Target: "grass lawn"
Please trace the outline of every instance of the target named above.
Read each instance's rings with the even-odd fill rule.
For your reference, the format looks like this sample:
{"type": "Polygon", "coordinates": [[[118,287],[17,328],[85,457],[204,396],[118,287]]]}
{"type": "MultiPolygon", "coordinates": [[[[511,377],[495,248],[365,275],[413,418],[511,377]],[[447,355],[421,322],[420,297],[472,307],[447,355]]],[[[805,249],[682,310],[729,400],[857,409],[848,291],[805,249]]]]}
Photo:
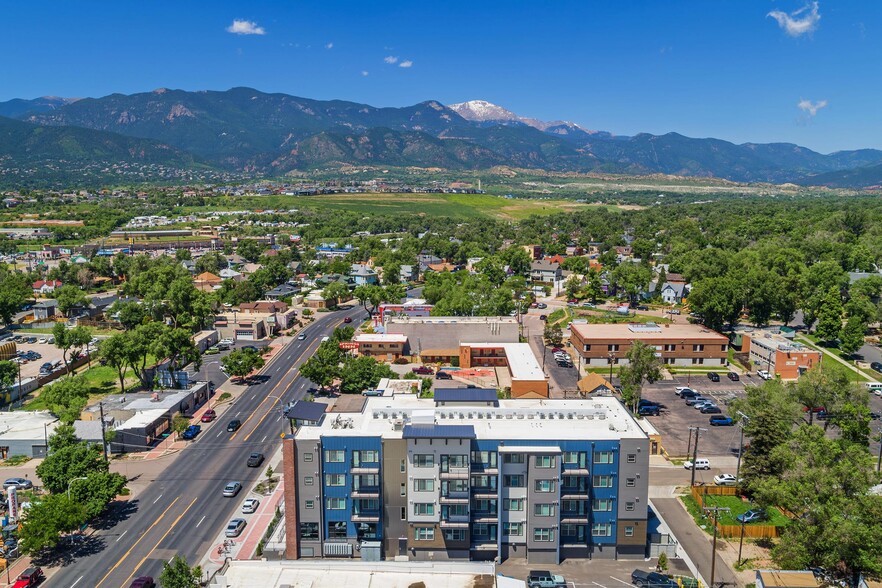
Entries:
{"type": "MultiPolygon", "coordinates": [[[[718,522],[723,525],[741,525],[735,518],[754,507],[751,503],[742,501],[739,496],[729,496],[707,495],[704,500],[706,507],[720,507],[729,508],[729,512],[719,511],[718,522]]],[[[707,529],[711,529],[712,514],[705,515],[700,509],[698,504],[690,495],[681,497],[688,511],[700,527],[704,525],[707,529]]],[[[789,519],[782,514],[777,508],[770,508],[766,510],[769,515],[769,520],[755,523],[748,523],[747,526],[765,524],[776,526],[784,526],[789,524],[789,519]]]]}
{"type": "Polygon", "coordinates": [[[866,371],[859,368],[840,349],[833,347],[828,347],[821,345],[817,337],[811,334],[808,334],[797,337],[801,342],[823,353],[828,353],[837,357],[848,363],[854,369],[844,369],[850,381],[859,383],[876,380],[876,376],[870,371],[866,371]]]}

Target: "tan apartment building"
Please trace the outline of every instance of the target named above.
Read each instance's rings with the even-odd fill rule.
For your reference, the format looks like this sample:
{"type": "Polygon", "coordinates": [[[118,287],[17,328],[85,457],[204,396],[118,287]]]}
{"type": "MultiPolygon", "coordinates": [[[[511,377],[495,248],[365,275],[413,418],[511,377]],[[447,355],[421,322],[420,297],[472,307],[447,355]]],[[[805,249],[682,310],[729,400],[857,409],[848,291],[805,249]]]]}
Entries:
{"type": "Polygon", "coordinates": [[[656,354],[665,365],[682,366],[723,366],[727,365],[729,341],[727,337],[701,325],[681,324],[632,323],[628,324],[571,324],[571,345],[580,358],[580,367],[600,367],[627,364],[626,356],[635,340],[656,348],[656,354]]]}
{"type": "Polygon", "coordinates": [[[391,361],[403,356],[408,339],[405,335],[395,334],[365,334],[357,334],[353,339],[353,344],[357,345],[358,353],[383,360],[391,361]]]}

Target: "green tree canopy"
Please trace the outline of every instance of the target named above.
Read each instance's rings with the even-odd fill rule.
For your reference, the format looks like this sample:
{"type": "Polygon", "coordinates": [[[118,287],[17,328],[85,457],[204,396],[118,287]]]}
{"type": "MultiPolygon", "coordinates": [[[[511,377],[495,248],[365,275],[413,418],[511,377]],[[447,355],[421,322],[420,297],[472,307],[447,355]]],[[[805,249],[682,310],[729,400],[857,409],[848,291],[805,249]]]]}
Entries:
{"type": "Polygon", "coordinates": [[[179,555],[175,555],[170,562],[164,562],[162,571],[159,577],[159,583],[164,588],[199,588],[202,575],[202,569],[198,566],[191,568],[185,559],[179,555]]]}
{"type": "Polygon", "coordinates": [[[661,363],[655,352],[655,348],[640,341],[634,341],[626,356],[628,363],[620,368],[619,375],[622,388],[622,396],[626,404],[636,411],[640,399],[644,381],[652,383],[661,378],[661,363]]]}

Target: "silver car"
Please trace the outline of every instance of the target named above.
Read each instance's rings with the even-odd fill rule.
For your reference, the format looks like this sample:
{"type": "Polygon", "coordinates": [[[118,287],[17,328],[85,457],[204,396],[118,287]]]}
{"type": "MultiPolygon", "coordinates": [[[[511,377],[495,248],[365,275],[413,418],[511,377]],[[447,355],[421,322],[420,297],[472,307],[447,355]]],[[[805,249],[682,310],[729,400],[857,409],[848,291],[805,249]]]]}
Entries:
{"type": "Polygon", "coordinates": [[[238,494],[242,487],[242,483],[236,481],[234,482],[230,482],[224,487],[223,492],[223,497],[234,497],[238,494]]]}
{"type": "Polygon", "coordinates": [[[241,518],[237,518],[231,520],[228,524],[225,530],[225,537],[238,537],[242,532],[247,524],[245,520],[241,518]]]}

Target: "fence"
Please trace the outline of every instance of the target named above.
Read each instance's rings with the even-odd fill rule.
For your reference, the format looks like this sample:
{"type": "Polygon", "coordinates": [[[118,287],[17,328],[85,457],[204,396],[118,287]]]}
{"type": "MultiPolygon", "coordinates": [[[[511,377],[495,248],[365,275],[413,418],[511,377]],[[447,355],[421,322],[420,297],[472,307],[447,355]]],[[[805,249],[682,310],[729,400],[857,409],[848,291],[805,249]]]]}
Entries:
{"type": "Polygon", "coordinates": [[[78,326],[83,326],[100,329],[101,330],[124,330],[124,326],[118,321],[106,321],[87,319],[78,319],[77,322],[78,326]]]}
{"type": "MultiPolygon", "coordinates": [[[[727,496],[736,496],[736,488],[731,486],[693,486],[691,490],[692,496],[702,510],[704,510],[704,497],[708,495],[727,496]]],[[[780,536],[780,527],[772,525],[765,525],[749,524],[743,526],[744,537],[753,538],[776,538],[780,536]]],[[[742,532],[742,525],[724,525],[718,522],[716,523],[717,531],[720,536],[728,538],[735,537],[740,537],[742,532]]]]}

